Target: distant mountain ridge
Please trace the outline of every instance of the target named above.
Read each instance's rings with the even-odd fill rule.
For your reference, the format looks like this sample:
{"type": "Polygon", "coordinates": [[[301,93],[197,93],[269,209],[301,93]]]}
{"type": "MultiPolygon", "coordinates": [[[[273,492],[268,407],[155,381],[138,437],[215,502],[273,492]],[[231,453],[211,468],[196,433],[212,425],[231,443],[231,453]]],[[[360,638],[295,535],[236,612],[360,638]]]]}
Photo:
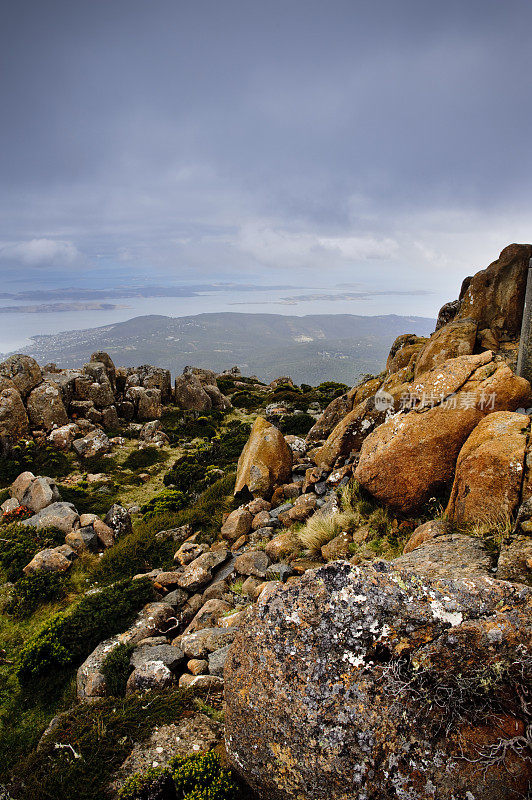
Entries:
{"type": "Polygon", "coordinates": [[[362,316],[344,314],[295,316],[222,312],[183,317],[155,315],[139,316],[126,321],[100,327],[32,337],[33,344],[22,350],[42,363],[55,362],[62,367],[74,367],[87,361],[94,350],[106,350],[118,365],[131,366],[146,363],[170,369],[173,374],[179,374],[187,364],[220,371],[236,363],[247,374],[254,373],[267,382],[282,374],[289,374],[297,382],[319,383],[326,380],[337,380],[353,385],[362,374],[381,372],[393,340],[405,332],[428,336],[434,329],[435,319],[394,315],[362,316]]]}

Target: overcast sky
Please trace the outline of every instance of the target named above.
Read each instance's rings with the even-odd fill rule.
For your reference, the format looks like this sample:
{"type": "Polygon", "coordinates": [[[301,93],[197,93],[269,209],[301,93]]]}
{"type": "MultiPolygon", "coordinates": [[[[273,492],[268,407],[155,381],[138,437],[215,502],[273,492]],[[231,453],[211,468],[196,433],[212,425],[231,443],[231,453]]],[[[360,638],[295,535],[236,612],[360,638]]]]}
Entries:
{"type": "Polygon", "coordinates": [[[314,286],[347,282],[360,289],[427,290],[413,305],[413,312],[435,313],[442,301],[456,297],[462,277],[488,264],[511,241],[532,241],[532,4],[527,0],[318,0],[6,0],[0,28],[0,265],[6,286],[114,285],[122,283],[224,280],[314,286]]]}

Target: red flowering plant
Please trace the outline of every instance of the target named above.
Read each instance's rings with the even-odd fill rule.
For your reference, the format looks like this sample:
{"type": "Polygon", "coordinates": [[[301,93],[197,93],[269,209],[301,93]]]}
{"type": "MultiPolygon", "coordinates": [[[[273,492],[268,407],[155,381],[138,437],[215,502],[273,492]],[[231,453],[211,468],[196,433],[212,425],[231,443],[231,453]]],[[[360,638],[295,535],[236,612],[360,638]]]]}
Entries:
{"type": "Polygon", "coordinates": [[[1,520],[2,524],[10,524],[18,522],[27,519],[33,515],[33,512],[27,507],[23,505],[19,505],[19,506],[12,510],[7,512],[2,516],[1,520]]]}

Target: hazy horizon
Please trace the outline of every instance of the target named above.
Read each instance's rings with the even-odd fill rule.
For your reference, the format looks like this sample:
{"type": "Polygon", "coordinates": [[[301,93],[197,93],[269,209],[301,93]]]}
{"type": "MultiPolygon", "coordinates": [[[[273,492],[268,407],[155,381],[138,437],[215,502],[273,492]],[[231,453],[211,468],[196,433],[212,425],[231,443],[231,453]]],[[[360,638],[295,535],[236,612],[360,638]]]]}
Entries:
{"type": "Polygon", "coordinates": [[[252,309],[316,313],[331,309],[358,314],[407,313],[434,317],[443,302],[456,298],[463,277],[488,265],[508,243],[532,239],[532,159],[528,140],[532,113],[528,50],[532,5],[512,0],[503,5],[491,0],[450,1],[442,6],[414,0],[401,2],[274,0],[270,3],[200,0],[193,4],[164,0],[94,0],[90,3],[22,1],[5,5],[1,35],[3,68],[0,78],[3,123],[0,132],[0,267],[1,279],[0,346],[35,333],[74,328],[71,319],[98,326],[129,312],[150,312],[175,301],[176,314],[226,309],[232,301],[252,309]],[[120,302],[115,292],[133,287],[207,285],[220,282],[280,288],[255,298],[242,288],[164,301],[156,297],[120,302]],[[24,293],[66,288],[99,290],[104,307],[18,312],[4,310],[25,304],[24,293]]]}

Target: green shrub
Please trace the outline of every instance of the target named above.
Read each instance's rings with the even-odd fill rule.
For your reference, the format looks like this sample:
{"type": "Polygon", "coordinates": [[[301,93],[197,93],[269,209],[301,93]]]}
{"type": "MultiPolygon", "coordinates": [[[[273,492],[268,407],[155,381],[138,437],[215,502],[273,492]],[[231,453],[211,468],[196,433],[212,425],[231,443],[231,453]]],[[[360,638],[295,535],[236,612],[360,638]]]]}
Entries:
{"type": "Polygon", "coordinates": [[[153,767],[142,773],[137,773],[131,776],[120,789],[118,795],[118,800],[150,800],[162,798],[166,800],[174,800],[177,798],[174,781],[167,767],[153,767]]]}
{"type": "Polygon", "coordinates": [[[5,485],[13,482],[18,475],[25,471],[30,471],[36,474],[42,474],[53,477],[68,473],[69,469],[69,461],[66,455],[50,446],[40,447],[32,440],[21,440],[6,452],[0,455],[0,483],[5,485]]]}
{"type": "Polygon", "coordinates": [[[229,466],[236,463],[249,437],[251,429],[251,423],[242,423],[237,420],[234,420],[229,423],[226,430],[220,432],[211,443],[211,447],[206,455],[207,463],[221,467],[229,466]]]}
{"type": "Polygon", "coordinates": [[[165,459],[164,455],[159,448],[153,447],[148,447],[136,450],[131,452],[126,458],[122,464],[122,469],[132,469],[130,470],[144,469],[159,463],[165,459]]]}
{"type": "Polygon", "coordinates": [[[65,585],[66,581],[64,574],[39,571],[24,576],[16,582],[13,593],[6,608],[7,612],[18,617],[25,617],[30,615],[42,604],[49,601],[61,599],[66,593],[65,585]]]}
{"type": "MultiPolygon", "coordinates": [[[[89,513],[93,513],[101,516],[105,515],[108,510],[113,503],[118,501],[117,490],[115,484],[103,483],[102,482],[89,484],[83,481],[75,485],[71,485],[61,484],[59,487],[62,499],[66,502],[71,502],[76,508],[80,514],[89,513]]],[[[121,484],[125,484],[125,480],[121,479],[121,484]]]]}
{"type": "Polygon", "coordinates": [[[147,580],[130,581],[126,580],[84,597],[64,611],[58,612],[33,636],[21,651],[17,673],[21,684],[25,683],[71,664],[75,665],[81,662],[99,642],[125,629],[142,606],[154,598],[152,584],[147,580]]]}
{"type": "Polygon", "coordinates": [[[264,394],[256,394],[249,391],[241,390],[234,393],[231,398],[232,405],[236,408],[240,408],[252,410],[260,407],[264,403],[265,399],[264,394]]]}
{"type": "Polygon", "coordinates": [[[110,651],[105,658],[101,667],[101,671],[105,679],[108,694],[115,697],[120,697],[124,695],[128,678],[132,671],[130,661],[134,646],[130,644],[120,643],[110,651]]]}
{"type": "Polygon", "coordinates": [[[7,580],[14,582],[21,576],[22,570],[31,560],[35,554],[41,550],[64,543],[64,533],[54,528],[46,528],[39,530],[35,528],[15,524],[1,529],[0,566],[4,569],[7,580]]]}
{"type": "Polygon", "coordinates": [[[305,436],[315,423],[315,419],[309,414],[305,413],[293,414],[282,417],[278,427],[285,436],[289,434],[299,436],[305,436]]]}
{"type": "Polygon", "coordinates": [[[193,453],[187,453],[178,459],[164,477],[163,481],[166,486],[172,485],[174,488],[183,492],[188,492],[195,486],[199,485],[204,480],[206,464],[204,451],[200,450],[193,453]]]}
{"type": "Polygon", "coordinates": [[[205,754],[174,758],[170,765],[178,796],[184,800],[236,800],[239,793],[239,788],[230,771],[221,767],[219,755],[211,751],[205,754]]]}
{"type": "Polygon", "coordinates": [[[93,574],[93,579],[106,583],[149,571],[154,565],[161,566],[171,563],[173,555],[173,543],[169,541],[160,541],[156,539],[156,532],[165,528],[176,527],[174,514],[170,520],[167,514],[152,517],[148,522],[140,523],[132,533],[122,538],[112,547],[106,550],[97,564],[93,574]]]}
{"type": "Polygon", "coordinates": [[[164,489],[153,497],[153,498],[141,507],[141,513],[148,519],[163,512],[176,512],[184,508],[187,502],[187,497],[183,492],[173,489],[164,489]]]}
{"type": "Polygon", "coordinates": [[[105,698],[92,703],[77,704],[61,716],[50,733],[45,736],[38,749],[20,759],[15,767],[10,788],[14,798],[30,798],[34,800],[100,800],[109,797],[109,784],[131,749],[132,742],[141,742],[149,737],[155,726],[178,722],[187,706],[187,696],[180,689],[162,693],[134,694],[125,698],[105,698]]]}
{"type": "Polygon", "coordinates": [[[235,482],[236,474],[232,471],[215,482],[202,493],[193,504],[178,513],[174,521],[176,527],[182,525],[189,524],[194,528],[202,530],[205,534],[218,534],[223,522],[223,515],[233,509],[234,501],[232,494],[235,482]]]}

